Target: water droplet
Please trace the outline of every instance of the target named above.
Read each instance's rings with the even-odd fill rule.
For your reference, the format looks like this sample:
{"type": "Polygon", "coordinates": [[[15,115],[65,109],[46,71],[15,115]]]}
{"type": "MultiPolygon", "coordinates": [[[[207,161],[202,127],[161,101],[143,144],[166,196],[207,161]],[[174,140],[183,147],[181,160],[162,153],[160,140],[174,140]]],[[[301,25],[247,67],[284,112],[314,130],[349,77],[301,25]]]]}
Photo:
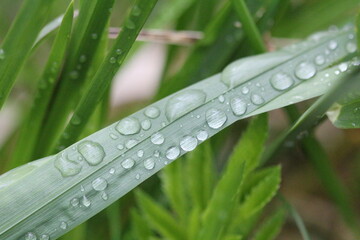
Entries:
{"type": "Polygon", "coordinates": [[[147,117],[155,119],[153,118],[155,118],[159,117],[160,113],[160,110],[156,107],[148,107],[145,111],[144,113],[147,117]]]}
{"type": "Polygon", "coordinates": [[[116,170],[114,169],[116,168],[111,168],[109,171],[110,174],[114,174],[116,170]]]}
{"type": "Polygon", "coordinates": [[[145,160],[144,163],[144,167],[149,170],[153,169],[155,166],[155,162],[153,158],[149,158],[145,160]]]}
{"type": "Polygon", "coordinates": [[[194,150],[196,147],[198,143],[197,138],[190,136],[185,136],[185,138],[184,136],[180,142],[180,146],[182,150],[183,148],[183,150],[188,152],[194,150]]]}
{"type": "Polygon", "coordinates": [[[109,134],[110,138],[111,138],[115,140],[118,139],[118,136],[112,133],[109,134]]]}
{"type": "Polygon", "coordinates": [[[219,102],[222,103],[225,101],[225,97],[222,95],[221,94],[218,98],[219,102]]]}
{"type": "Polygon", "coordinates": [[[270,80],[271,85],[277,90],[281,90],[279,91],[285,90],[292,86],[294,82],[292,78],[289,74],[282,72],[280,72],[273,75],[270,80]]]}
{"type": "Polygon", "coordinates": [[[81,119],[78,115],[74,114],[71,119],[71,123],[74,125],[79,125],[81,123],[81,119]]]}
{"type": "Polygon", "coordinates": [[[260,105],[264,103],[264,100],[260,95],[256,94],[252,94],[251,97],[252,104],[253,103],[256,105],[260,105]]]}
{"type": "Polygon", "coordinates": [[[107,193],[103,192],[101,195],[101,198],[106,201],[107,199],[108,201],[108,197],[107,193]]]}
{"type": "Polygon", "coordinates": [[[159,157],[160,156],[160,152],[157,150],[155,150],[153,155],[155,156],[153,157],[159,157]]]}
{"type": "Polygon", "coordinates": [[[166,152],[166,156],[169,160],[173,160],[177,158],[180,154],[180,149],[178,147],[174,146],[175,147],[170,147],[166,152]]]}
{"type": "Polygon", "coordinates": [[[28,232],[25,236],[25,240],[37,240],[37,236],[33,233],[32,232],[28,232]]]}
{"type": "Polygon", "coordinates": [[[94,188],[94,190],[98,191],[102,191],[106,189],[107,185],[107,181],[103,178],[101,177],[96,178],[92,183],[92,187],[94,188]]]}
{"type": "Polygon", "coordinates": [[[55,160],[54,162],[54,166],[59,170],[62,175],[62,176],[66,177],[73,176],[77,174],[81,171],[82,167],[77,161],[69,159],[69,158],[66,153],[62,152],[57,155],[55,160]]]}
{"type": "Polygon", "coordinates": [[[87,58],[86,59],[86,55],[81,55],[79,59],[79,62],[82,63],[86,62],[87,58]]]}
{"type": "Polygon", "coordinates": [[[123,144],[119,144],[118,146],[117,144],[117,148],[120,150],[123,150],[124,149],[124,145],[123,144]]]}
{"type": "Polygon", "coordinates": [[[90,207],[91,203],[91,201],[84,195],[82,199],[82,205],[84,205],[86,207],[90,207]]]}
{"type": "Polygon", "coordinates": [[[112,64],[116,63],[116,58],[115,57],[111,57],[109,60],[110,63],[112,64]]]}
{"type": "Polygon", "coordinates": [[[206,113],[206,119],[207,123],[210,128],[217,129],[223,126],[227,119],[227,118],[226,114],[222,111],[214,108],[210,108],[206,113]]]}
{"type": "Polygon", "coordinates": [[[135,163],[135,161],[131,158],[127,158],[129,159],[125,159],[121,164],[121,166],[125,169],[129,169],[133,167],[135,163]]]}
{"type": "Polygon", "coordinates": [[[312,78],[314,75],[315,77],[316,71],[317,71],[315,65],[309,62],[301,62],[300,65],[299,63],[295,69],[295,73],[296,77],[297,77],[302,80],[306,80],[312,78]]]}
{"type": "Polygon", "coordinates": [[[74,70],[75,71],[71,71],[70,74],[70,78],[72,79],[76,79],[80,76],[79,75],[78,71],[74,70]]]}
{"type": "Polygon", "coordinates": [[[164,136],[160,133],[156,133],[152,135],[151,138],[151,142],[154,144],[159,145],[163,144],[165,140],[164,136]]]}
{"type": "Polygon", "coordinates": [[[125,24],[125,26],[129,29],[134,29],[135,27],[135,23],[130,19],[128,19],[125,24]]]}
{"type": "Polygon", "coordinates": [[[127,141],[125,145],[126,147],[126,148],[130,149],[136,145],[137,145],[138,141],[134,139],[131,139],[127,141]]]}
{"type": "Polygon", "coordinates": [[[132,14],[135,16],[139,16],[141,13],[141,9],[136,5],[135,5],[132,10],[132,14]]]}
{"type": "Polygon", "coordinates": [[[63,221],[63,222],[60,223],[60,228],[64,230],[66,230],[68,226],[67,227],[67,223],[63,221]]]}
{"type": "Polygon", "coordinates": [[[199,141],[203,141],[207,139],[208,137],[208,133],[204,130],[199,130],[196,135],[196,136],[199,141]]]}
{"type": "Polygon", "coordinates": [[[279,52],[274,52],[260,55],[243,58],[232,63],[227,66],[222,73],[221,80],[230,88],[236,87],[254,77],[258,75],[258,72],[264,72],[285,61],[292,57],[292,54],[284,51],[277,51],[279,52]],[[251,71],[251,70],[255,64],[257,68],[257,71],[251,71]]]}
{"type": "Polygon", "coordinates": [[[315,57],[315,62],[317,65],[321,65],[325,63],[325,57],[323,55],[319,55],[315,57]]]}
{"type": "Polygon", "coordinates": [[[40,240],[50,240],[50,236],[45,234],[43,234],[42,236],[41,234],[40,240]]]}
{"type": "Polygon", "coordinates": [[[245,101],[238,97],[235,97],[230,100],[230,106],[233,112],[236,116],[240,116],[244,114],[245,113],[247,109],[247,105],[245,101]]]}
{"type": "Polygon", "coordinates": [[[92,40],[93,38],[94,40],[98,38],[98,34],[96,33],[92,33],[91,36],[92,40]]]}
{"type": "Polygon", "coordinates": [[[81,192],[84,192],[85,190],[85,188],[83,186],[82,184],[80,188],[81,192]]]}
{"type": "Polygon", "coordinates": [[[244,86],[241,91],[242,91],[243,94],[248,94],[250,90],[249,89],[248,87],[244,86]]]}
{"type": "Polygon", "coordinates": [[[357,45],[353,42],[348,42],[346,46],[346,49],[349,53],[353,53],[357,51],[357,45]]]}
{"type": "Polygon", "coordinates": [[[77,198],[73,198],[70,202],[70,204],[74,207],[75,207],[79,205],[79,199],[77,198]]]}
{"type": "Polygon", "coordinates": [[[135,178],[138,180],[140,179],[140,174],[136,174],[135,178]]]}
{"type": "Polygon", "coordinates": [[[105,154],[103,147],[99,144],[91,141],[84,141],[77,145],[77,148],[79,152],[84,158],[88,163],[90,165],[96,165],[103,161],[105,154]]]}
{"type": "Polygon", "coordinates": [[[139,150],[137,153],[137,155],[140,159],[141,158],[144,156],[144,151],[143,150],[139,150]]]}
{"type": "Polygon", "coordinates": [[[140,130],[140,125],[139,121],[136,118],[128,117],[121,120],[120,120],[116,127],[116,130],[120,133],[124,135],[132,135],[138,133],[140,130]]]}
{"type": "Polygon", "coordinates": [[[335,75],[339,75],[340,73],[341,72],[337,70],[333,73],[335,73],[335,75]]]}
{"type": "Polygon", "coordinates": [[[204,103],[206,99],[206,95],[203,91],[199,90],[191,89],[193,90],[187,90],[183,92],[177,94],[171,97],[168,101],[165,108],[166,108],[166,116],[169,121],[172,121],[184,115],[194,109],[198,107],[204,103]]]}
{"type": "Polygon", "coordinates": [[[151,128],[151,124],[150,120],[146,119],[147,120],[143,120],[141,123],[141,126],[143,130],[149,130],[151,128]]]}
{"type": "Polygon", "coordinates": [[[330,50],[335,50],[336,49],[338,45],[336,41],[332,40],[331,40],[328,45],[328,46],[330,50]]]}
{"type": "Polygon", "coordinates": [[[347,71],[348,67],[348,64],[346,63],[342,63],[339,65],[339,69],[342,73],[343,72],[347,71]]]}
{"type": "Polygon", "coordinates": [[[5,58],[5,51],[2,49],[0,49],[0,60],[4,60],[5,58]]]}

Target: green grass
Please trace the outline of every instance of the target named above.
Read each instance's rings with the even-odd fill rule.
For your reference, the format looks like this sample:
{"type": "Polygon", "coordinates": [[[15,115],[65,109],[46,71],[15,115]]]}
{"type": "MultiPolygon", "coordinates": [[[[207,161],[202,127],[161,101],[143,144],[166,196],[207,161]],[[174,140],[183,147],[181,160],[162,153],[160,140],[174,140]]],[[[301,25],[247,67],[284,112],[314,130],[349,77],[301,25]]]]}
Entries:
{"type": "MultiPolygon", "coordinates": [[[[357,173],[346,169],[358,165],[358,144],[349,137],[333,157],[327,143],[314,133],[321,130],[325,121],[349,134],[356,133],[359,126],[359,61],[357,57],[358,21],[354,21],[360,5],[354,0],[339,1],[309,0],[296,3],[286,0],[172,1],[156,0],[126,2],[122,0],[68,1],[24,1],[19,11],[16,4],[6,0],[0,4],[0,21],[14,23],[0,28],[0,105],[3,109],[0,119],[13,124],[12,129],[0,131],[0,171],[5,173],[0,176],[0,239],[113,239],[226,239],[254,239],[258,240],[289,239],[288,233],[294,232],[303,239],[315,239],[318,234],[325,238],[339,234],[336,229],[318,227],[308,214],[317,198],[327,199],[321,210],[330,205],[335,207],[337,215],[332,216],[347,234],[358,238],[359,215],[355,204],[360,198],[351,192],[356,186],[357,173]],[[119,107],[111,103],[111,94],[116,74],[124,69],[133,56],[142,50],[143,43],[135,43],[142,30],[151,28],[198,31],[203,38],[188,46],[161,45],[166,50],[159,85],[152,99],[119,107]],[[269,112],[281,108],[288,118],[288,127],[282,124],[280,134],[275,131],[280,118],[269,112]],[[116,40],[109,40],[108,27],[122,27],[116,40]],[[7,112],[13,106],[19,110],[15,120],[7,112]],[[306,187],[311,190],[297,189],[291,185],[306,187]],[[305,207],[297,207],[298,202],[306,202],[305,207]],[[307,161],[312,168],[309,178],[307,161]],[[319,97],[315,102],[304,100],[319,97]],[[350,22],[356,25],[343,25],[350,22]]],[[[327,134],[331,138],[337,133],[332,127],[327,134]]],[[[136,71],[141,72],[146,66],[138,65],[136,71]]],[[[166,33],[165,38],[175,37],[166,33]]],[[[154,61],[149,55],[147,61],[154,61]]]]}

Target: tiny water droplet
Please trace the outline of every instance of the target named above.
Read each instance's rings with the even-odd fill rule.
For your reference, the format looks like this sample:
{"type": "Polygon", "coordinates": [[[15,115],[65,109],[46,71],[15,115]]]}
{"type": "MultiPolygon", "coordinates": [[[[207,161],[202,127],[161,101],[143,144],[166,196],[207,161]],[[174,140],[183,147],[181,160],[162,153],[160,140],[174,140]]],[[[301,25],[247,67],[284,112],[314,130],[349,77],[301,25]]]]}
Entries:
{"type": "Polygon", "coordinates": [[[156,133],[152,135],[151,138],[151,142],[154,144],[159,145],[163,144],[165,140],[164,136],[160,133],[156,133]]]}
{"type": "Polygon", "coordinates": [[[109,171],[110,174],[114,174],[116,170],[114,169],[116,168],[111,168],[109,171]]]}
{"type": "Polygon", "coordinates": [[[330,50],[335,50],[336,49],[338,45],[336,41],[332,40],[331,40],[328,45],[328,46],[330,50]]]}
{"type": "Polygon", "coordinates": [[[81,123],[81,119],[78,115],[74,114],[71,119],[71,123],[74,125],[79,125],[81,123]]]}
{"type": "Polygon", "coordinates": [[[79,75],[78,71],[74,70],[75,71],[71,71],[70,74],[70,78],[72,79],[76,79],[80,76],[79,75]]]}
{"type": "Polygon", "coordinates": [[[222,95],[221,94],[218,98],[219,102],[222,103],[225,101],[225,97],[222,95]]]}
{"type": "Polygon", "coordinates": [[[107,187],[107,182],[104,178],[100,177],[96,178],[92,183],[92,186],[94,190],[98,191],[102,191],[106,189],[107,187]]]}
{"type": "Polygon", "coordinates": [[[323,55],[319,55],[315,57],[315,62],[317,65],[321,65],[325,63],[325,57],[323,55]]]}
{"type": "Polygon", "coordinates": [[[86,55],[81,55],[79,59],[80,64],[81,63],[85,63],[87,59],[86,55]]]}
{"type": "Polygon", "coordinates": [[[131,139],[127,141],[125,145],[126,147],[126,148],[130,149],[136,145],[137,145],[138,141],[134,139],[131,139]]]}
{"type": "Polygon", "coordinates": [[[145,160],[144,163],[144,167],[149,170],[153,169],[155,166],[155,162],[153,158],[149,158],[145,160]]]}
{"type": "Polygon", "coordinates": [[[86,207],[90,207],[91,203],[91,201],[84,195],[82,199],[82,205],[84,205],[86,207]]]}
{"type": "Polygon", "coordinates": [[[4,60],[5,58],[5,51],[2,49],[0,49],[0,60],[4,60]]]}
{"type": "Polygon", "coordinates": [[[135,178],[138,180],[140,179],[140,174],[136,174],[135,178]]]}
{"type": "Polygon", "coordinates": [[[256,94],[252,94],[251,97],[251,102],[255,104],[256,105],[260,105],[264,103],[264,100],[260,95],[256,94]]]}
{"type": "Polygon", "coordinates": [[[208,137],[208,133],[204,130],[199,130],[196,135],[196,136],[199,141],[203,141],[207,139],[208,137]]]}
{"type": "Polygon", "coordinates": [[[280,72],[275,74],[271,77],[270,82],[272,86],[273,87],[277,90],[278,90],[282,91],[287,89],[292,86],[294,82],[291,76],[288,74],[284,72],[280,72]]]}
{"type": "Polygon", "coordinates": [[[151,121],[147,119],[145,121],[144,119],[141,123],[141,126],[143,130],[149,130],[151,127],[151,121]]]}
{"type": "Polygon", "coordinates": [[[247,106],[246,102],[242,100],[242,99],[238,97],[235,97],[230,100],[230,106],[233,112],[236,116],[240,116],[244,114],[245,114],[246,110],[247,110],[247,106]]]}
{"type": "Polygon", "coordinates": [[[242,93],[246,95],[247,94],[248,94],[250,90],[249,89],[248,87],[244,86],[241,91],[242,93]]]}
{"type": "Polygon", "coordinates": [[[346,63],[342,63],[339,65],[339,69],[342,73],[343,72],[347,71],[348,67],[348,64],[346,63]]]}
{"type": "Polygon", "coordinates": [[[300,65],[299,63],[295,69],[295,76],[302,80],[306,80],[311,78],[315,75],[317,71],[315,65],[309,62],[301,62],[300,65]]]}
{"type": "Polygon", "coordinates": [[[118,136],[112,133],[109,134],[110,138],[112,138],[114,140],[118,139],[118,136]]]}
{"type": "Polygon", "coordinates": [[[81,192],[84,192],[85,190],[85,189],[82,184],[80,187],[81,192]]]}
{"type": "Polygon", "coordinates": [[[40,240],[50,240],[50,236],[45,234],[43,234],[42,236],[41,234],[40,240]]]}
{"type": "Polygon", "coordinates": [[[157,150],[155,150],[153,155],[155,156],[153,157],[159,157],[160,156],[160,152],[157,150]]]}
{"type": "Polygon", "coordinates": [[[159,117],[160,113],[160,110],[156,107],[149,107],[145,110],[144,114],[146,114],[144,115],[150,118],[154,118],[152,119],[159,117]]]}
{"type": "Polygon", "coordinates": [[[94,40],[98,38],[98,34],[96,33],[92,33],[91,36],[92,40],[93,38],[94,40]]]}
{"type": "Polygon", "coordinates": [[[357,51],[357,45],[353,42],[348,42],[346,46],[346,49],[349,53],[353,53],[357,51]]]}
{"type": "Polygon", "coordinates": [[[79,205],[79,199],[77,198],[73,198],[70,202],[70,204],[74,207],[75,207],[79,205]]]}
{"type": "Polygon", "coordinates": [[[117,55],[121,55],[123,51],[121,50],[123,49],[116,49],[116,53],[117,55]]]}
{"type": "Polygon", "coordinates": [[[64,230],[66,230],[68,226],[67,227],[67,223],[63,221],[63,222],[60,223],[60,228],[64,230]]]}
{"type": "Polygon", "coordinates": [[[223,126],[227,119],[227,117],[225,113],[218,109],[212,108],[206,111],[206,119],[207,123],[210,128],[217,129],[223,126]]]}
{"type": "Polygon", "coordinates": [[[139,121],[136,118],[128,117],[119,121],[117,125],[116,126],[116,130],[120,133],[124,135],[132,135],[138,133],[140,130],[140,125],[139,121]]]}
{"type": "Polygon", "coordinates": [[[25,240],[37,240],[37,236],[33,233],[32,232],[28,232],[25,236],[25,240]]]}
{"type": "Polygon", "coordinates": [[[197,138],[190,136],[185,136],[181,139],[180,144],[181,149],[182,149],[187,152],[191,151],[195,149],[198,143],[197,138]]]}
{"type": "Polygon", "coordinates": [[[180,149],[178,147],[174,146],[172,147],[170,147],[166,152],[166,157],[170,160],[175,160],[180,154],[180,149]]]}
{"type": "Polygon", "coordinates": [[[108,197],[107,193],[103,192],[101,195],[101,198],[106,201],[107,199],[108,201],[108,197]]]}
{"type": "Polygon", "coordinates": [[[128,19],[125,24],[125,26],[129,29],[134,29],[135,27],[135,23],[130,19],[128,19]]]}
{"type": "Polygon", "coordinates": [[[141,158],[144,156],[144,151],[143,150],[139,150],[137,153],[137,155],[140,159],[141,158]]]}
{"type": "Polygon", "coordinates": [[[339,75],[340,73],[339,69],[338,71],[337,69],[334,73],[336,74],[334,75],[339,75]]]}
{"type": "Polygon", "coordinates": [[[131,158],[127,158],[129,159],[125,159],[121,164],[121,166],[125,169],[129,169],[133,167],[135,163],[135,161],[131,158]]]}
{"type": "Polygon", "coordinates": [[[112,64],[116,63],[116,58],[115,57],[111,57],[109,60],[110,63],[112,64]]]}
{"type": "Polygon", "coordinates": [[[117,147],[119,150],[123,150],[124,149],[124,145],[122,144],[118,144],[117,147]]]}
{"type": "Polygon", "coordinates": [[[103,161],[105,154],[103,147],[99,144],[91,141],[83,141],[77,145],[77,148],[79,152],[82,156],[87,161],[89,165],[96,165],[103,161]]]}
{"type": "Polygon", "coordinates": [[[141,13],[141,9],[136,5],[135,5],[132,10],[132,14],[135,16],[139,16],[141,13]]]}

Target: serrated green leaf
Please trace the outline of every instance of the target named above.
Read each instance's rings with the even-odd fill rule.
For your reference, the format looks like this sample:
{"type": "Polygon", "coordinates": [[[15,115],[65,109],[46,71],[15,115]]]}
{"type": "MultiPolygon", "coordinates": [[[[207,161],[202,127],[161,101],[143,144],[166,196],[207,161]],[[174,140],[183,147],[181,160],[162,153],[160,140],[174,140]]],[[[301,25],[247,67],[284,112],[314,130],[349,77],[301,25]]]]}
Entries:
{"type": "Polygon", "coordinates": [[[253,239],[256,240],[271,240],[276,239],[277,235],[278,235],[285,220],[285,213],[284,209],[279,209],[271,215],[257,230],[253,239]]]}
{"type": "Polygon", "coordinates": [[[136,196],[140,207],[142,211],[146,216],[148,220],[150,225],[152,226],[155,231],[159,233],[167,239],[174,240],[179,240],[186,239],[186,233],[185,229],[177,223],[175,219],[169,214],[169,212],[160,205],[155,202],[149,197],[142,192],[138,191],[136,196]]]}
{"type": "Polygon", "coordinates": [[[280,185],[280,167],[276,167],[259,183],[253,187],[249,194],[245,197],[238,210],[238,213],[242,215],[246,218],[249,217],[264,207],[275,195],[280,185]]]}

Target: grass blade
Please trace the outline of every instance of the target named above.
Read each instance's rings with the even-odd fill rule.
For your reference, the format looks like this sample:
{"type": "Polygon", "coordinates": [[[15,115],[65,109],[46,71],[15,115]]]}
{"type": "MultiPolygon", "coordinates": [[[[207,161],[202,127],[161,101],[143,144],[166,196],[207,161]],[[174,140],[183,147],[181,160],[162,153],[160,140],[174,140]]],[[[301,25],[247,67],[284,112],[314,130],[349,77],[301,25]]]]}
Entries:
{"type": "Polygon", "coordinates": [[[259,228],[256,232],[254,238],[252,239],[257,240],[272,240],[276,238],[280,231],[285,220],[285,213],[284,209],[280,208],[267,219],[259,228]]]}

